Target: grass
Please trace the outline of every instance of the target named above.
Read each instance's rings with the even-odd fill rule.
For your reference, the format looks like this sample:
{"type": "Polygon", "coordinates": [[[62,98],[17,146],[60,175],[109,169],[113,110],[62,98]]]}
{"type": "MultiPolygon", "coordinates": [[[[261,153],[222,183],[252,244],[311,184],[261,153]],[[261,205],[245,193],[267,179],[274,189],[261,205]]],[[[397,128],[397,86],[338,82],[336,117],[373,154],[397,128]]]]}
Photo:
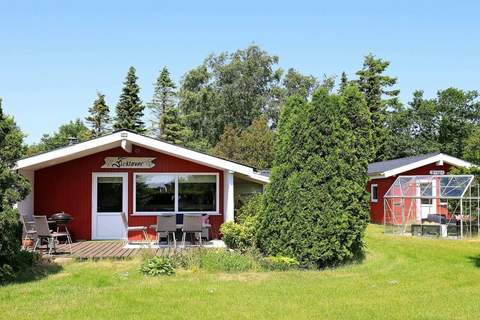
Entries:
{"type": "Polygon", "coordinates": [[[330,270],[316,271],[266,272],[246,273],[223,273],[208,271],[177,271],[176,275],[168,277],[145,277],[139,271],[140,261],[69,262],[44,277],[0,287],[0,319],[155,319],[325,319],[477,319],[480,308],[480,241],[439,240],[386,236],[380,226],[369,226],[367,234],[367,257],[362,263],[330,270]]]}

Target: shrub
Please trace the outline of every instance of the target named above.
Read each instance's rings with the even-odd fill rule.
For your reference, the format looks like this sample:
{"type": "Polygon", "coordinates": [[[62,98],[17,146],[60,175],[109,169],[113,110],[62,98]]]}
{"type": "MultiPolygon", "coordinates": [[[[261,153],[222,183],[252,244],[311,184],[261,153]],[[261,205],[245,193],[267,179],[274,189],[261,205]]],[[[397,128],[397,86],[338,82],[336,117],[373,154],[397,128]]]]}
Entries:
{"type": "Polygon", "coordinates": [[[288,100],[282,112],[275,144],[276,155],[269,182],[263,197],[264,206],[257,218],[256,239],[258,247],[265,255],[294,257],[303,265],[322,267],[333,266],[344,263],[362,255],[363,251],[363,235],[369,218],[368,203],[368,195],[365,189],[368,180],[367,167],[373,152],[371,144],[371,125],[370,114],[363,96],[356,87],[346,87],[340,95],[331,94],[325,89],[318,90],[310,102],[295,96],[288,100]]]}
{"type": "Polygon", "coordinates": [[[244,251],[253,246],[255,242],[255,230],[254,217],[247,217],[243,223],[228,222],[221,225],[220,230],[223,236],[223,240],[228,247],[232,249],[236,249],[244,251]]]}
{"type": "Polygon", "coordinates": [[[295,258],[280,256],[274,257],[276,256],[270,256],[262,259],[261,260],[261,264],[264,269],[268,270],[281,271],[285,271],[298,268],[300,264],[295,258]]]}
{"type": "Polygon", "coordinates": [[[242,223],[248,218],[257,216],[260,211],[262,210],[263,206],[262,198],[263,194],[259,193],[261,194],[255,194],[250,196],[246,202],[242,205],[236,214],[236,218],[237,222],[242,223]]]}
{"type": "Polygon", "coordinates": [[[144,261],[140,268],[141,272],[149,276],[172,275],[176,273],[170,259],[164,257],[156,256],[155,257],[148,259],[144,261]]]}

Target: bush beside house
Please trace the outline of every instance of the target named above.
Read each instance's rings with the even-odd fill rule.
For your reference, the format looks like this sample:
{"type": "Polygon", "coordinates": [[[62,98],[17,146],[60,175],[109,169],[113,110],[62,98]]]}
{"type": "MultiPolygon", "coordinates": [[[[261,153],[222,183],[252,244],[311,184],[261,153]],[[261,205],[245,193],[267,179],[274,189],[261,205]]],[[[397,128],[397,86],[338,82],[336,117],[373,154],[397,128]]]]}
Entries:
{"type": "Polygon", "coordinates": [[[34,259],[32,254],[21,252],[20,248],[21,234],[22,230],[19,221],[19,215],[17,210],[13,209],[13,205],[21,200],[28,194],[29,188],[28,182],[24,177],[12,170],[17,160],[23,156],[25,149],[23,142],[23,135],[11,117],[5,115],[2,110],[1,99],[0,100],[0,231],[0,284],[13,279],[18,271],[24,267],[33,263],[34,259]]]}

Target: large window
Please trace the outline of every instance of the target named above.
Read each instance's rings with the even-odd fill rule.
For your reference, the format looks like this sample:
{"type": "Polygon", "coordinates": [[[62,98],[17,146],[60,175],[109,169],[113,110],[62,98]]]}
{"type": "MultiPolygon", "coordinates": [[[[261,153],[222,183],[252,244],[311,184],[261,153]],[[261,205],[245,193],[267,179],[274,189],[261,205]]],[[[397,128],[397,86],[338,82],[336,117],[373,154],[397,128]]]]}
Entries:
{"type": "Polygon", "coordinates": [[[181,212],[208,211],[216,211],[216,176],[210,175],[182,175],[178,177],[178,210],[181,212]]]}
{"type": "Polygon", "coordinates": [[[152,173],[137,173],[135,176],[135,197],[134,202],[135,206],[134,211],[139,214],[153,214],[159,212],[175,212],[179,213],[198,212],[218,212],[218,174],[174,174],[152,173]]]}
{"type": "Polygon", "coordinates": [[[175,183],[176,177],[175,175],[145,174],[137,174],[135,180],[135,196],[136,212],[171,212],[175,211],[175,183]]]}

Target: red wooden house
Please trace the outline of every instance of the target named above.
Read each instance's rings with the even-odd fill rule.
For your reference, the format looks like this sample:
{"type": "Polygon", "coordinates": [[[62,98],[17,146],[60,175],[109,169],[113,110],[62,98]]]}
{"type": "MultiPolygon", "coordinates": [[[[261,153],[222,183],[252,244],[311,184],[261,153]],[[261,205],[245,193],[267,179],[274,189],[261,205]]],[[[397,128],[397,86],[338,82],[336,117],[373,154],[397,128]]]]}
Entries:
{"type": "Polygon", "coordinates": [[[147,226],[155,224],[157,215],[164,213],[169,214],[176,214],[178,218],[185,214],[197,214],[208,215],[211,237],[218,237],[220,225],[225,221],[234,221],[235,202],[240,200],[245,193],[261,192],[269,178],[255,172],[253,168],[127,131],[123,130],[105,136],[20,160],[15,168],[30,180],[33,192],[17,206],[23,216],[48,215],[59,212],[69,213],[74,218],[68,227],[75,240],[108,239],[120,239],[126,235],[121,217],[122,212],[128,213],[128,226],[147,226]]]}
{"type": "MultiPolygon", "coordinates": [[[[384,196],[395,181],[398,176],[420,176],[445,175],[454,167],[471,167],[472,163],[438,152],[423,155],[403,158],[373,163],[368,166],[368,174],[370,179],[366,188],[370,193],[370,201],[371,221],[375,223],[384,223],[384,196]]],[[[441,199],[423,199],[418,201],[418,212],[445,214],[441,199]]],[[[425,192],[432,192],[432,196],[435,196],[435,188],[432,190],[421,190],[422,184],[420,180],[418,192],[425,194],[425,192]]],[[[425,187],[427,188],[432,185],[430,179],[425,179],[425,187]]]]}

